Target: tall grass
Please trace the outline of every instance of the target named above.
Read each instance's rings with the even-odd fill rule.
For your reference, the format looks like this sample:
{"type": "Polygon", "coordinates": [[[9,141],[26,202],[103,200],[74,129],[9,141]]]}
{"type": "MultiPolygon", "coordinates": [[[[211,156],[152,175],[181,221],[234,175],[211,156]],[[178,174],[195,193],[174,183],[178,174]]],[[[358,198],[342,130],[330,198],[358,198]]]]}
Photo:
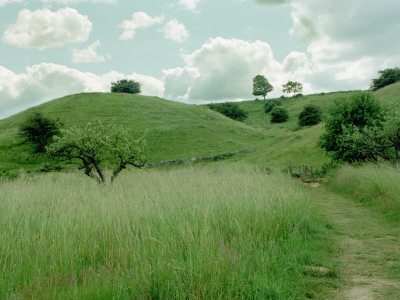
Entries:
{"type": "Polygon", "coordinates": [[[389,164],[365,164],[359,167],[351,166],[345,166],[338,170],[336,174],[329,184],[336,191],[351,197],[357,201],[364,203],[385,214],[391,219],[396,221],[400,221],[400,170],[389,164]]]}
{"type": "Polygon", "coordinates": [[[318,293],[318,289],[312,286],[313,279],[304,272],[303,265],[321,265],[325,260],[316,253],[319,235],[324,225],[308,201],[307,188],[280,175],[271,175],[247,166],[217,166],[170,170],[155,170],[122,174],[113,186],[101,187],[80,174],[49,174],[0,183],[0,298],[64,298],[87,299],[110,298],[159,299],[296,299],[318,293]]]}

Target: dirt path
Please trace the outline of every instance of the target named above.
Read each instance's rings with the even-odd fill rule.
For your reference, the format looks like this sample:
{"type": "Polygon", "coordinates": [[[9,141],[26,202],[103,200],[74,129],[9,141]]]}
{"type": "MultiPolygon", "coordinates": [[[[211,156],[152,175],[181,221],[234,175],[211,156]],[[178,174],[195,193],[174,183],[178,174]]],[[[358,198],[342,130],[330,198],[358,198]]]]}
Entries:
{"type": "Polygon", "coordinates": [[[325,215],[334,227],[333,231],[341,248],[339,258],[340,267],[339,272],[345,283],[336,293],[335,299],[350,299],[354,300],[363,299],[400,299],[400,225],[396,226],[392,223],[385,221],[383,217],[369,208],[350,200],[329,192],[324,186],[313,188],[315,203],[325,215]]]}

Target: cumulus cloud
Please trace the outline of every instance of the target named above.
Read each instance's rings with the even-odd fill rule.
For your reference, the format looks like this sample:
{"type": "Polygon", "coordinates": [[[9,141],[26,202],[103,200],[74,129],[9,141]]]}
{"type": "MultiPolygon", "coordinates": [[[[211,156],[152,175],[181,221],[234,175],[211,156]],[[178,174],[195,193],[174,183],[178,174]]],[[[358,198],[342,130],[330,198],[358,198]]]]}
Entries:
{"type": "Polygon", "coordinates": [[[194,12],[196,12],[198,8],[198,6],[204,1],[202,0],[180,0],[179,3],[179,5],[185,9],[190,10],[194,12]]]}
{"type": "Polygon", "coordinates": [[[170,21],[163,27],[162,31],[164,32],[164,36],[165,38],[176,42],[181,43],[187,40],[189,36],[189,33],[183,24],[179,22],[175,19],[174,19],[170,21]]]}
{"type": "Polygon", "coordinates": [[[24,9],[19,12],[16,23],[8,27],[3,34],[3,39],[6,43],[20,47],[29,48],[46,49],[46,48],[63,46],[66,44],[86,41],[92,29],[92,25],[87,16],[82,15],[75,9],[69,7],[53,12],[48,9],[41,9],[34,11],[24,9]]]}
{"type": "Polygon", "coordinates": [[[75,63],[98,63],[103,62],[105,61],[105,57],[97,53],[96,48],[98,48],[101,44],[99,40],[97,40],[97,41],[91,44],[88,48],[80,50],[74,49],[72,55],[72,62],[75,63]]]}
{"type": "Polygon", "coordinates": [[[155,78],[139,74],[133,74],[127,75],[116,72],[111,72],[100,76],[88,72],[84,72],[64,66],[48,63],[43,63],[26,68],[26,72],[21,74],[17,74],[1,66],[0,67],[0,118],[3,118],[28,108],[56,98],[71,94],[83,92],[106,92],[110,90],[111,82],[124,78],[131,78],[143,83],[143,95],[162,96],[164,89],[163,83],[155,78]]]}
{"type": "Polygon", "coordinates": [[[260,41],[251,42],[235,39],[225,39],[220,37],[209,40],[199,49],[191,54],[183,56],[187,67],[164,70],[164,81],[166,90],[165,95],[179,99],[189,100],[210,100],[229,99],[248,98],[252,91],[252,79],[255,75],[260,74],[272,75],[280,72],[281,66],[278,62],[274,60],[272,50],[268,44],[260,41]]]}
{"type": "Polygon", "coordinates": [[[164,18],[162,16],[158,16],[154,17],[150,16],[144,12],[137,12],[132,15],[132,19],[123,21],[119,26],[122,30],[123,28],[123,32],[120,36],[119,39],[124,40],[128,40],[134,38],[138,29],[142,29],[150,27],[157,24],[161,24],[162,23],[164,18]]]}

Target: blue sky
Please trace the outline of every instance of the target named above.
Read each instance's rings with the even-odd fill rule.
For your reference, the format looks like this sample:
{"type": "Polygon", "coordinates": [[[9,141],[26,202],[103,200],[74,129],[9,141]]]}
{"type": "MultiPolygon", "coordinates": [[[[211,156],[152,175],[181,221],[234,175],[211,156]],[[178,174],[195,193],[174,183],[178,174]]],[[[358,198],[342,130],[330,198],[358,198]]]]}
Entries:
{"type": "Polygon", "coordinates": [[[143,94],[157,96],[188,103],[201,103],[212,101],[251,99],[252,78],[259,74],[265,75],[275,88],[270,97],[282,95],[281,85],[290,80],[301,81],[304,85],[304,93],[326,92],[338,90],[366,89],[379,70],[400,65],[400,43],[398,37],[400,30],[400,2],[396,0],[385,0],[385,6],[379,0],[318,0],[150,0],[144,1],[130,0],[0,0],[0,118],[52,99],[73,93],[99,91],[104,92],[109,91],[111,82],[124,78],[132,78],[143,83],[143,94]]]}

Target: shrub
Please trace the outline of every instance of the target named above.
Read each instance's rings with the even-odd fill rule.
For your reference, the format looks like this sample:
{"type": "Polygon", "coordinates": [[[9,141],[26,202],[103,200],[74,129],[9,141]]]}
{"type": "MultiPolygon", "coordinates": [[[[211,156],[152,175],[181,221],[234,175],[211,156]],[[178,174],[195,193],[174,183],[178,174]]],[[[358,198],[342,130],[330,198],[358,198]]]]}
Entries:
{"type": "Polygon", "coordinates": [[[313,105],[309,104],[311,105],[306,105],[301,113],[300,112],[298,124],[301,126],[306,126],[315,125],[321,122],[321,118],[322,114],[320,108],[317,106],[313,105]]]}
{"type": "Polygon", "coordinates": [[[58,120],[53,120],[44,116],[41,112],[35,112],[27,118],[19,127],[19,134],[24,140],[26,142],[33,144],[35,148],[34,153],[42,153],[46,152],[46,146],[52,142],[54,136],[60,134],[60,129],[62,125],[58,120]]]}
{"type": "Polygon", "coordinates": [[[351,101],[335,101],[334,105],[329,111],[325,127],[325,133],[321,136],[320,145],[327,152],[331,155],[334,160],[349,162],[361,161],[371,159],[371,153],[361,151],[345,137],[356,132],[362,133],[365,129],[383,125],[384,114],[380,105],[372,93],[364,92],[359,93],[352,97],[351,101]]]}
{"type": "Polygon", "coordinates": [[[137,94],[141,93],[141,83],[131,80],[124,79],[116,82],[111,83],[111,92],[116,93],[124,93],[137,94]]]}
{"type": "Polygon", "coordinates": [[[242,121],[246,119],[248,116],[248,114],[236,104],[232,103],[226,103],[214,104],[212,103],[208,105],[209,108],[222,114],[230,118],[238,121],[242,121]]]}
{"type": "Polygon", "coordinates": [[[288,111],[284,108],[281,106],[275,106],[271,111],[271,123],[282,123],[287,121],[289,117],[288,111]]]}
{"type": "Polygon", "coordinates": [[[386,86],[400,81],[400,69],[398,68],[390,68],[388,69],[382,70],[378,72],[381,76],[379,78],[373,79],[370,88],[371,90],[375,91],[386,86]]]}
{"type": "Polygon", "coordinates": [[[282,105],[281,101],[274,99],[276,100],[267,100],[267,101],[264,106],[265,112],[268,113],[276,106],[282,106],[282,105]]]}

